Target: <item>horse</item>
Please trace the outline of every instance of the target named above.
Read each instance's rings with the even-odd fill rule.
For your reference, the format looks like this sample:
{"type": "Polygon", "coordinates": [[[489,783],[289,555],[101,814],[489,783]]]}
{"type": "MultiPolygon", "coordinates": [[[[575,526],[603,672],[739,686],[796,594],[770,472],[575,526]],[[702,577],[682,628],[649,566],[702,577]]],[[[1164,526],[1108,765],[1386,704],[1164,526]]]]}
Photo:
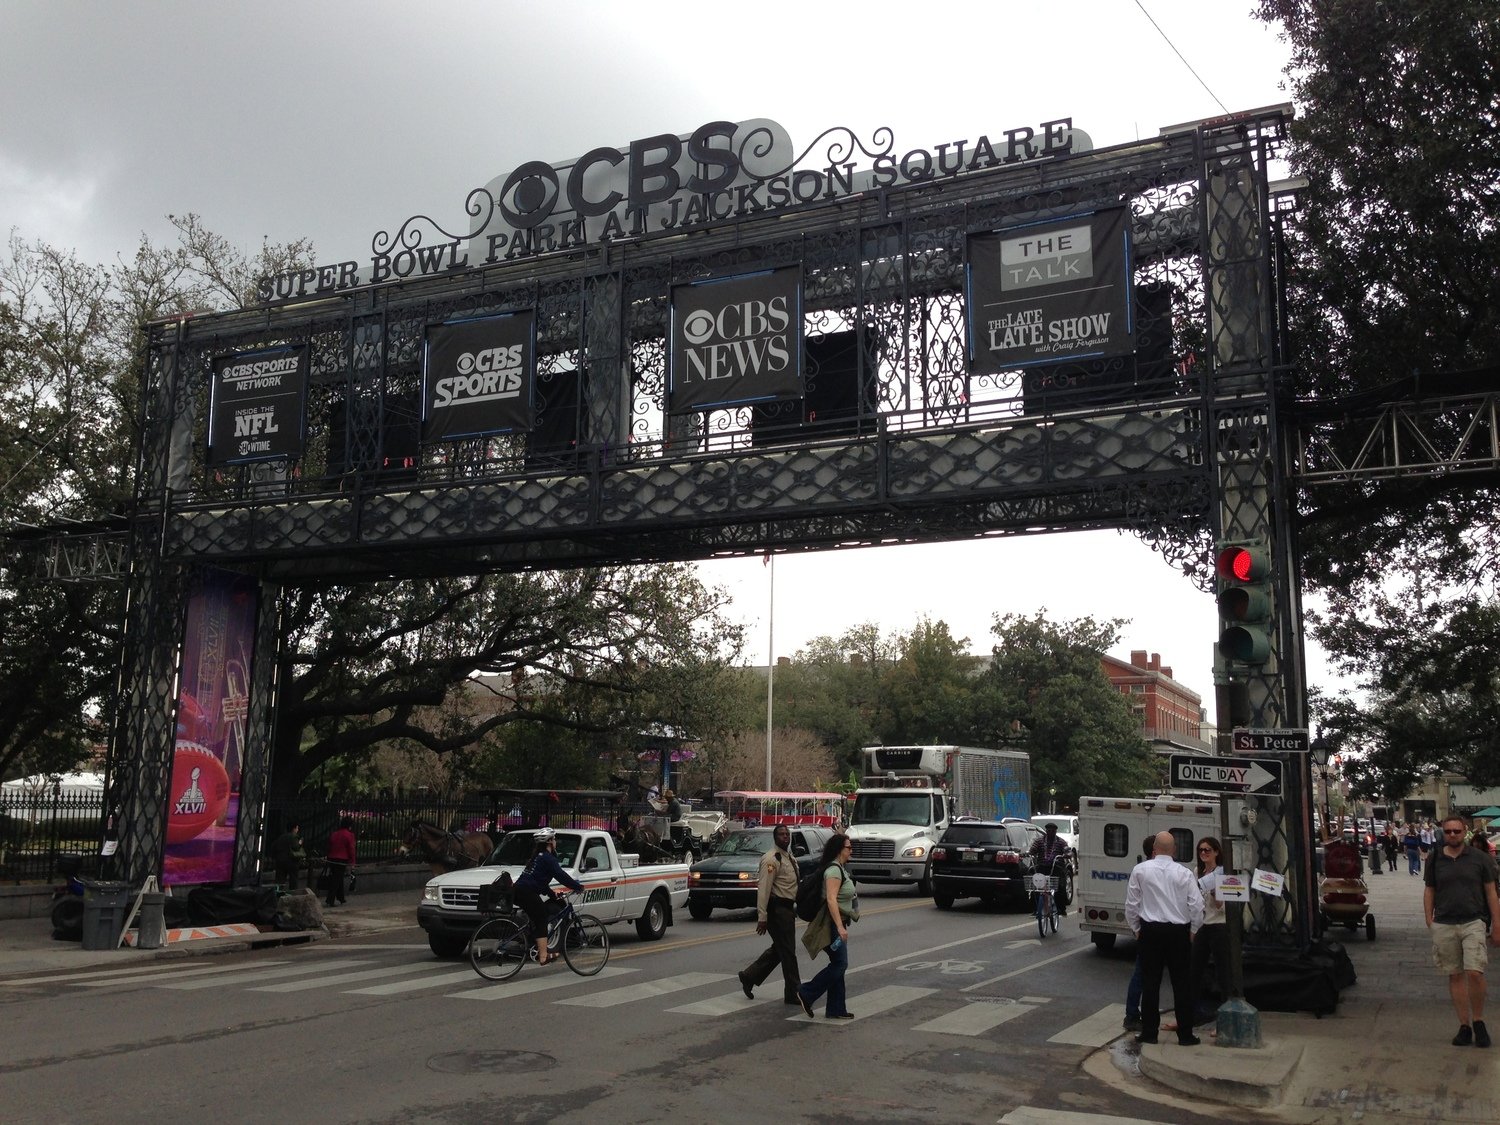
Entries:
{"type": "Polygon", "coordinates": [[[402,855],[418,849],[435,874],[479,866],[487,859],[493,850],[493,844],[488,835],[482,832],[461,834],[445,830],[420,818],[413,821],[402,841],[402,855]]]}

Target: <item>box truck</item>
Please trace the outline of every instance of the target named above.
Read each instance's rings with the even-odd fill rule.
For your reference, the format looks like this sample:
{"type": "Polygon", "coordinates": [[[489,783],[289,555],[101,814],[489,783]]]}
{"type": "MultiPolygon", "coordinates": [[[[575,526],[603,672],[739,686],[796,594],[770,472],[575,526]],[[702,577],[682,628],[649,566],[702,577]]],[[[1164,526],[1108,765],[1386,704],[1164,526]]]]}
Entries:
{"type": "Polygon", "coordinates": [[[1030,814],[1029,756],[1025,752],[946,745],[865,747],[862,751],[863,773],[850,810],[849,834],[854,845],[850,872],[858,882],[881,884],[916,884],[920,894],[931,894],[931,847],[957,817],[981,820],[1026,819],[1030,814]]]}

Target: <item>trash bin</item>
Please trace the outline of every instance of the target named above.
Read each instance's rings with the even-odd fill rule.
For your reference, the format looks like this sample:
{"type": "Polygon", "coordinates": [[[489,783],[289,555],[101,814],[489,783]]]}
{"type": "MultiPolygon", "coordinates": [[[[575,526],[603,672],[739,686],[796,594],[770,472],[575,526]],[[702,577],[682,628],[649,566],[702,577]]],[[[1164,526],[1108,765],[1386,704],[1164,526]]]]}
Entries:
{"type": "Polygon", "coordinates": [[[164,943],[165,931],[164,912],[166,893],[147,892],[142,895],[142,900],[137,921],[137,948],[148,950],[160,949],[164,943]]]}
{"type": "Polygon", "coordinates": [[[128,883],[87,880],[85,884],[82,947],[86,950],[107,950],[116,948],[130,900],[130,887],[128,883]]]}

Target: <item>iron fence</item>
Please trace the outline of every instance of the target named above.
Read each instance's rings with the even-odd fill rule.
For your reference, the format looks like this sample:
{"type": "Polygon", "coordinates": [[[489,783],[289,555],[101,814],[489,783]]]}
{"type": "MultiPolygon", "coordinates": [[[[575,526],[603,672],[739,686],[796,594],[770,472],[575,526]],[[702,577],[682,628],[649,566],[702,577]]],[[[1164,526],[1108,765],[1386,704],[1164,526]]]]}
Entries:
{"type": "Polygon", "coordinates": [[[86,857],[83,868],[84,874],[97,874],[104,813],[103,793],[64,793],[43,791],[0,791],[0,881],[14,883],[46,881],[54,878],[56,861],[59,854],[74,853],[86,857]]]}
{"type": "MultiPolygon", "coordinates": [[[[328,836],[346,816],[353,821],[361,866],[398,860],[403,839],[413,820],[424,820],[446,830],[498,834],[512,828],[551,824],[555,826],[616,828],[621,812],[650,812],[644,806],[622,805],[621,794],[605,791],[480,790],[463,795],[410,794],[315,796],[268,802],[259,835],[262,851],[293,821],[298,823],[308,856],[326,855],[328,836]]],[[[54,880],[58,855],[82,854],[84,875],[109,875],[100,853],[104,815],[103,794],[13,793],[0,793],[0,880],[11,884],[54,880]]]]}

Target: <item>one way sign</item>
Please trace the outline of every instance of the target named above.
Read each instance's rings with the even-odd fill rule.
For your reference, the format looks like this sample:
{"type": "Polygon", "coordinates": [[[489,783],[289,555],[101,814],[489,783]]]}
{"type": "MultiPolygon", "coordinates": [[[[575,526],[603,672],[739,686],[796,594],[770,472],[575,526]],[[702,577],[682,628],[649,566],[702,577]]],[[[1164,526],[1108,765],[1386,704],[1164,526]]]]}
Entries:
{"type": "Polygon", "coordinates": [[[1266,796],[1282,796],[1283,764],[1280,760],[1237,757],[1229,760],[1183,755],[1172,755],[1170,759],[1171,769],[1171,783],[1173,787],[1237,793],[1251,793],[1266,796]]]}

